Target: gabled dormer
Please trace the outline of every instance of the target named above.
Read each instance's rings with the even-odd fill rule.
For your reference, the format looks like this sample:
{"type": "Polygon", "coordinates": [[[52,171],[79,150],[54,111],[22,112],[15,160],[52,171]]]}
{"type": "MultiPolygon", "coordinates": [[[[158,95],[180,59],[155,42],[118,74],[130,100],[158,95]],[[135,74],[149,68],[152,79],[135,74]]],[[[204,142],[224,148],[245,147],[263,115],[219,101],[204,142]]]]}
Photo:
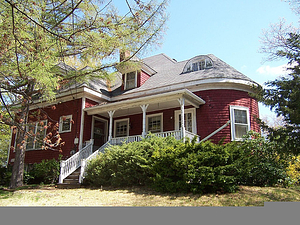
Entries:
{"type": "Polygon", "coordinates": [[[157,72],[155,71],[145,64],[143,63],[141,63],[141,69],[136,69],[132,71],[128,72],[122,74],[123,86],[122,90],[129,90],[140,87],[141,86],[152,76],[157,72]]]}

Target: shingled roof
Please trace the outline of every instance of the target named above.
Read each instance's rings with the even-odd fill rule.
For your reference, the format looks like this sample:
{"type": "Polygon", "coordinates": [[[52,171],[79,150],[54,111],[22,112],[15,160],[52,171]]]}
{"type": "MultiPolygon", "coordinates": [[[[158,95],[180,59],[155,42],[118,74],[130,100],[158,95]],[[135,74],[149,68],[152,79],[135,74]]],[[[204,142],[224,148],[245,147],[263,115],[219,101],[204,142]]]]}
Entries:
{"type": "Polygon", "coordinates": [[[206,55],[208,57],[212,60],[214,64],[212,68],[186,73],[183,73],[183,69],[190,59],[184,61],[178,62],[164,54],[159,54],[154,56],[143,59],[143,63],[144,63],[157,72],[157,73],[152,76],[140,87],[131,90],[123,91],[119,88],[112,93],[112,96],[116,96],[120,95],[124,93],[133,93],[143,91],[151,90],[156,88],[160,88],[189,82],[212,79],[218,79],[222,78],[227,79],[232,79],[244,81],[256,84],[256,82],[252,80],[223,61],[212,54],[206,55]]]}
{"type": "Polygon", "coordinates": [[[189,61],[197,57],[203,57],[201,56],[197,56],[191,59],[178,62],[163,53],[143,59],[143,67],[148,68],[147,71],[152,71],[148,80],[140,87],[129,90],[122,90],[122,74],[117,75],[111,85],[110,90],[107,86],[107,83],[103,80],[98,80],[94,79],[83,84],[78,84],[77,87],[82,86],[87,86],[97,91],[101,91],[105,96],[112,97],[120,96],[124,94],[133,94],[139,92],[145,92],[151,90],[167,87],[171,87],[175,85],[185,84],[185,83],[189,85],[194,82],[200,83],[208,80],[213,83],[215,78],[217,83],[220,79],[234,80],[253,84],[257,84],[257,83],[212,54],[204,55],[202,56],[210,58],[213,62],[213,67],[192,72],[184,73],[182,72],[189,61]]]}

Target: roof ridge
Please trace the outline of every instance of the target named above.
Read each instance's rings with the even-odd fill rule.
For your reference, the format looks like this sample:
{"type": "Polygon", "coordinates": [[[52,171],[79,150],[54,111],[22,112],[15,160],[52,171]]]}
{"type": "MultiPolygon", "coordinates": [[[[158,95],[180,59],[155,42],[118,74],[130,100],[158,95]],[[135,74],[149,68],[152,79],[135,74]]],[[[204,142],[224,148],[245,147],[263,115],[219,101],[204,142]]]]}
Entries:
{"type": "Polygon", "coordinates": [[[173,59],[164,53],[160,53],[158,54],[144,58],[143,60],[144,60],[157,57],[158,56],[162,56],[169,60],[170,61],[175,64],[176,62],[177,64],[177,60],[173,59]]]}

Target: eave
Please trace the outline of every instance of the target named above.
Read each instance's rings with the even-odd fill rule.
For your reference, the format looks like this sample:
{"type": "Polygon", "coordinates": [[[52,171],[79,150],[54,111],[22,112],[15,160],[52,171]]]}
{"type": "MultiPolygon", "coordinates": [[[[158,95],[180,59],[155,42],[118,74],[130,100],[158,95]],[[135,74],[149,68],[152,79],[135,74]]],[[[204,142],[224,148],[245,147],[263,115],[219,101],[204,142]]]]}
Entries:
{"type": "Polygon", "coordinates": [[[108,103],[84,109],[88,115],[100,115],[107,116],[108,111],[115,111],[116,118],[118,116],[123,116],[132,114],[141,113],[141,105],[149,104],[148,111],[154,111],[161,110],[169,108],[175,108],[180,106],[178,99],[183,98],[185,99],[185,105],[188,106],[190,105],[196,108],[199,108],[199,106],[205,104],[205,101],[199,97],[186,89],[175,91],[165,93],[131,99],[124,100],[116,102],[108,103]]]}

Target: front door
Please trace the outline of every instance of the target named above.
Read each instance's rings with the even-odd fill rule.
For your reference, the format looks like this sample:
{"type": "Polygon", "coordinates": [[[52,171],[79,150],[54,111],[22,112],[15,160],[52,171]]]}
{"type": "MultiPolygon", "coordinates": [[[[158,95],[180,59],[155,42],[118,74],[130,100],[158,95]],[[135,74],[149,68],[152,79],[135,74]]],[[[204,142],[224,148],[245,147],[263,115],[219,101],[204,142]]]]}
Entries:
{"type": "Polygon", "coordinates": [[[95,119],[94,122],[93,137],[94,141],[94,145],[93,149],[94,151],[100,148],[106,141],[106,124],[105,122],[101,120],[95,119]]]}

